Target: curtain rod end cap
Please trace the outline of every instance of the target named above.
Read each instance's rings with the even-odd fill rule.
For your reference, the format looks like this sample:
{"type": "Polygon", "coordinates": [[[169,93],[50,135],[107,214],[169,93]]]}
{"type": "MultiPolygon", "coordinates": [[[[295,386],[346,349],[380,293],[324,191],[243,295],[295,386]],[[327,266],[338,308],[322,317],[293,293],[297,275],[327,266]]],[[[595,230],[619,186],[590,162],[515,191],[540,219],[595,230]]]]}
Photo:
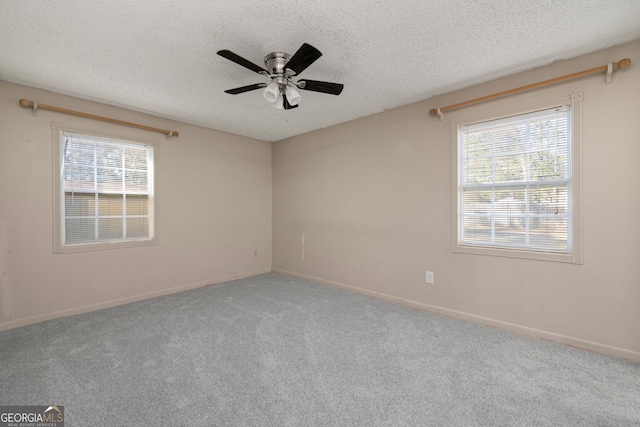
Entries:
{"type": "Polygon", "coordinates": [[[631,63],[631,61],[629,58],[625,58],[621,60],[617,63],[619,69],[625,69],[629,67],[631,63]]]}

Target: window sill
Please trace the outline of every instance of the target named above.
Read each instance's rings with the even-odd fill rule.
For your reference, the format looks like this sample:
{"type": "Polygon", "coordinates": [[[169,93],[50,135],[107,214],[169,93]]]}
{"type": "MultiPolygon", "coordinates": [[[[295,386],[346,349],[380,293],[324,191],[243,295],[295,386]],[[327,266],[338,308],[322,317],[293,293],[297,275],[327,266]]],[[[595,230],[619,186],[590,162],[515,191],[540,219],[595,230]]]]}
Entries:
{"type": "Polygon", "coordinates": [[[84,244],[68,245],[59,247],[54,250],[54,253],[75,253],[96,251],[105,250],[149,246],[154,246],[158,244],[157,239],[151,239],[147,240],[124,241],[114,242],[105,242],[84,244]]]}
{"type": "Polygon", "coordinates": [[[504,257],[525,259],[543,261],[559,262],[577,264],[583,264],[582,259],[575,253],[563,253],[541,252],[525,250],[505,249],[486,247],[469,246],[456,244],[453,249],[453,253],[471,254],[478,255],[504,257]]]}

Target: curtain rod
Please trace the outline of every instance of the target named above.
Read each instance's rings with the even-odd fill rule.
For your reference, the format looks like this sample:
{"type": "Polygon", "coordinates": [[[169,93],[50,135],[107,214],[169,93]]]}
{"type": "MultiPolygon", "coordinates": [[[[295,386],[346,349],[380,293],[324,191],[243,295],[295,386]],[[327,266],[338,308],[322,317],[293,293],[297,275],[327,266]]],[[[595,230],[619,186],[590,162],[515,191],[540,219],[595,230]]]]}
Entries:
{"type": "Polygon", "coordinates": [[[105,117],[82,112],[62,108],[34,102],[22,99],[19,102],[22,107],[33,108],[34,114],[39,109],[45,109],[83,117],[107,122],[136,128],[165,134],[169,138],[175,136],[175,137],[179,136],[179,132],[139,124],[105,117]]]}
{"type": "Polygon", "coordinates": [[[455,109],[499,98],[518,93],[567,81],[598,73],[607,72],[607,83],[611,82],[611,76],[614,69],[626,69],[631,63],[630,58],[624,58],[618,62],[563,76],[528,85],[496,93],[435,109],[428,110],[431,116],[439,116],[442,121],[443,112],[455,109]]]}

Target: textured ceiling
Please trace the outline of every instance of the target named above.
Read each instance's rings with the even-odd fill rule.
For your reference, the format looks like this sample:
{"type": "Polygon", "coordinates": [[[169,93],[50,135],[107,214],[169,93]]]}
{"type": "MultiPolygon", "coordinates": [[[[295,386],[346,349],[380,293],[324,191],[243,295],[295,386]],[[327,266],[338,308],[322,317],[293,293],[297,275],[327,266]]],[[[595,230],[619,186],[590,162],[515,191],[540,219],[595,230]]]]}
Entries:
{"type": "Polygon", "coordinates": [[[413,0],[373,2],[368,0],[226,1],[197,0],[77,1],[0,0],[0,79],[124,107],[211,128],[270,141],[274,141],[432,97],[487,80],[640,38],[640,0],[524,0],[413,0]],[[266,53],[276,51],[295,52],[304,41],[313,45],[325,54],[302,74],[302,78],[343,83],[346,87],[340,97],[303,90],[300,108],[287,111],[273,109],[259,90],[238,95],[225,94],[223,90],[268,80],[215,54],[219,49],[228,49],[261,66],[266,53]]]}

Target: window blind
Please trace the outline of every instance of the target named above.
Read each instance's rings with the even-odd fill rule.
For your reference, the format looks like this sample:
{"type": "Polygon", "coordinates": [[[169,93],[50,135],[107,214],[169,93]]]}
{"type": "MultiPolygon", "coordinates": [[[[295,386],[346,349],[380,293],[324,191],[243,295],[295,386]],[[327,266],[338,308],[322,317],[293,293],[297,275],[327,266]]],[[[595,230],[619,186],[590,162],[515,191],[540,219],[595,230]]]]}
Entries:
{"type": "Polygon", "coordinates": [[[571,146],[571,107],[560,107],[551,109],[459,127],[459,201],[458,206],[459,244],[466,245],[565,253],[571,250],[571,146]]]}
{"type": "Polygon", "coordinates": [[[73,133],[63,132],[63,149],[62,192],[64,196],[64,243],[68,245],[115,241],[151,239],[151,210],[153,150],[149,147],[73,133]]]}

